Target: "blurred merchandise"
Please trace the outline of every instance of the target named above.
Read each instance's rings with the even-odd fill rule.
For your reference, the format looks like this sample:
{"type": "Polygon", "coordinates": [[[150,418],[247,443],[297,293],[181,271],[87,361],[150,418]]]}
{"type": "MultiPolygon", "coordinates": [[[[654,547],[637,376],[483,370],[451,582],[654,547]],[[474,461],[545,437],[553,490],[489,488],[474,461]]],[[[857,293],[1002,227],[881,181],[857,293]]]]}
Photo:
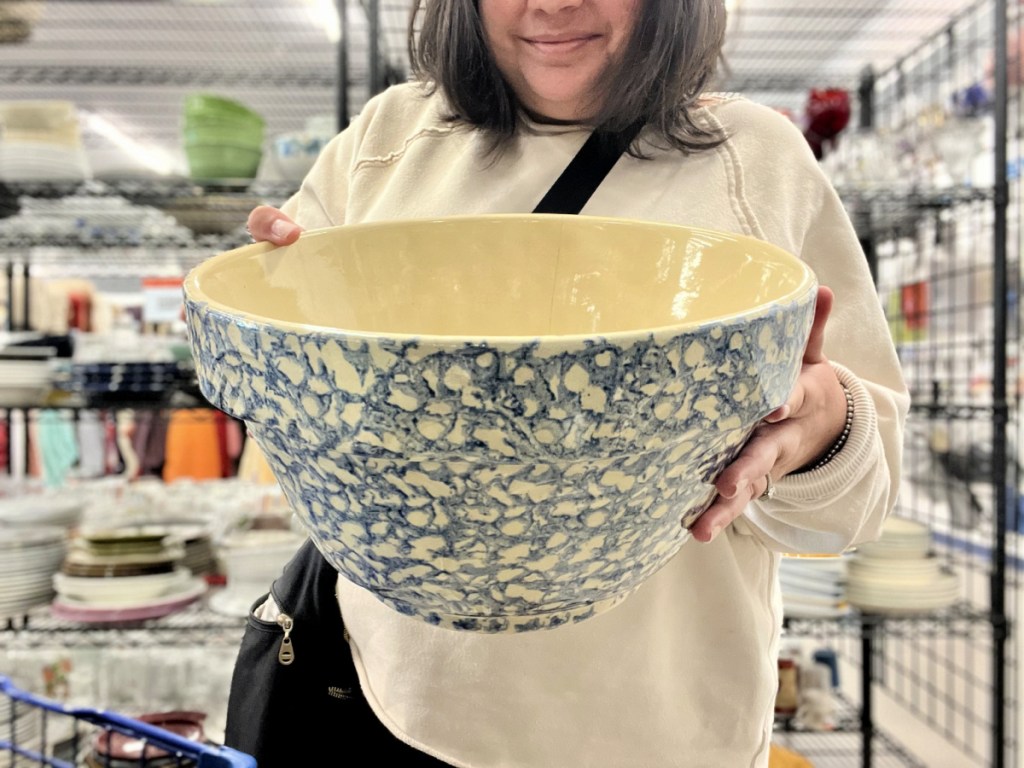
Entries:
{"type": "Polygon", "coordinates": [[[796,714],[799,703],[800,690],[799,685],[799,672],[796,659],[782,652],[778,660],[779,683],[776,695],[774,710],[777,717],[789,718],[796,714]]]}
{"type": "Polygon", "coordinates": [[[239,102],[225,97],[206,93],[193,93],[186,97],[184,105],[183,140],[190,173],[192,179],[251,179],[257,175],[263,151],[265,123],[261,116],[239,102]]]}
{"type": "Polygon", "coordinates": [[[171,215],[179,224],[188,228],[195,234],[230,234],[244,230],[249,213],[256,207],[264,202],[260,197],[249,195],[213,194],[183,195],[172,198],[161,204],[163,211],[171,215]]]}
{"type": "MultiPolygon", "coordinates": [[[[103,730],[93,738],[91,753],[86,756],[84,765],[88,768],[105,768],[109,766],[123,766],[141,764],[155,768],[166,766],[195,766],[196,762],[155,746],[144,736],[128,735],[117,731],[103,730]]],[[[205,713],[193,711],[173,711],[136,715],[134,719],[160,728],[182,738],[206,744],[204,729],[205,713]]]]}
{"type": "Polygon", "coordinates": [[[277,576],[305,540],[305,536],[290,530],[264,529],[252,528],[233,533],[224,539],[219,551],[226,578],[226,588],[212,595],[210,599],[210,608],[219,613],[241,617],[247,615],[255,599],[266,593],[268,586],[277,576]]]}
{"type": "Polygon", "coordinates": [[[198,600],[206,591],[205,582],[182,564],[185,554],[183,543],[162,526],[141,526],[134,528],[124,528],[84,530],[76,537],[60,571],[53,576],[53,585],[57,593],[51,608],[54,615],[67,620],[92,624],[121,624],[166,616],[198,600]]]}
{"type": "Polygon", "coordinates": [[[59,569],[67,548],[67,533],[64,527],[56,525],[6,525],[0,522],[0,618],[12,618],[20,615],[30,608],[48,603],[54,594],[52,578],[59,569]]]}
{"type": "Polygon", "coordinates": [[[787,618],[834,618],[848,614],[850,610],[845,597],[846,557],[785,555],[780,562],[779,574],[784,611],[787,618]]]}
{"type": "Polygon", "coordinates": [[[22,44],[30,39],[43,11],[43,0],[10,0],[0,3],[0,45],[17,44],[22,44]]]}
{"type": "Polygon", "coordinates": [[[816,157],[820,160],[829,148],[837,142],[837,138],[849,123],[851,114],[850,96],[846,90],[837,88],[828,88],[824,89],[811,89],[805,109],[805,123],[804,134],[816,157]]]}
{"type": "Polygon", "coordinates": [[[813,768],[813,764],[805,757],[797,752],[774,743],[770,747],[769,768],[813,768]]]}
{"type": "Polygon", "coordinates": [[[16,100],[12,101],[0,101],[0,180],[17,182],[28,181],[82,181],[92,176],[82,144],[78,114],[74,104],[63,100],[16,100]]]}
{"type": "Polygon", "coordinates": [[[280,133],[274,136],[267,150],[270,162],[266,163],[266,170],[268,177],[296,184],[302,181],[323,149],[335,135],[334,118],[317,116],[308,119],[303,130],[280,133]]]}
{"type": "Polygon", "coordinates": [[[204,408],[200,409],[177,409],[170,414],[167,429],[165,460],[162,476],[166,483],[183,478],[198,480],[230,477],[234,471],[234,464],[241,450],[241,434],[237,422],[229,421],[228,415],[214,409],[204,408]]]}
{"type": "Polygon", "coordinates": [[[931,552],[931,532],[927,525],[904,517],[890,516],[884,524],[882,534],[877,540],[861,544],[848,564],[847,595],[850,603],[864,613],[892,615],[910,615],[931,612],[952,606],[960,597],[960,584],[956,574],[944,567],[940,559],[931,552]]]}
{"type": "Polygon", "coordinates": [[[54,336],[36,333],[18,333],[0,332],[0,407],[41,402],[51,387],[59,357],[69,355],[71,351],[71,340],[67,335],[54,336]]]}

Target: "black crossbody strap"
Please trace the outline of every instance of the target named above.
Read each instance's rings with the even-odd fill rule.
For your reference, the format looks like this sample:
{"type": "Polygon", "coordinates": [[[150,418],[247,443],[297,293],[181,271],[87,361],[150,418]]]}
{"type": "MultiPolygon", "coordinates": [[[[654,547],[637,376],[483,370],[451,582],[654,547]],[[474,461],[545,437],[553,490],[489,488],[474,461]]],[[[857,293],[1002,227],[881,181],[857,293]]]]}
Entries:
{"type": "Polygon", "coordinates": [[[533,211],[535,213],[558,214],[578,214],[596,190],[608,173],[642,128],[644,122],[638,122],[620,132],[594,131],[533,211]]]}

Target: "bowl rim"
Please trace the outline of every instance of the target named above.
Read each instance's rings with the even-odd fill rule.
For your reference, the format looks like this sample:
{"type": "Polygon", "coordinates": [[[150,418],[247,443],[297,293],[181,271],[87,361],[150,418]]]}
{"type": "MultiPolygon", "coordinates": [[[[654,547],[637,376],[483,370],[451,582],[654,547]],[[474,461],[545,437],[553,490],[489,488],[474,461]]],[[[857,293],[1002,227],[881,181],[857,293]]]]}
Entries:
{"type": "Polygon", "coordinates": [[[723,239],[751,242],[769,250],[803,274],[803,279],[790,291],[752,310],[721,315],[709,320],[682,322],[627,330],[565,334],[540,334],[520,335],[498,334],[449,334],[405,333],[358,330],[276,319],[231,307],[208,296],[199,285],[204,274],[223,262],[263,255],[287,246],[278,246],[269,242],[252,243],[213,255],[191,269],[181,284],[187,309],[192,304],[228,317],[240,319],[255,326],[265,326],[301,334],[315,334],[327,337],[423,343],[451,347],[479,344],[496,347],[517,346],[534,343],[576,345],[597,339],[609,341],[670,337],[705,327],[725,324],[741,316],[761,317],[776,306],[796,302],[817,289],[817,276],[804,261],[788,251],[770,242],[745,234],[702,227],[631,218],[580,214],[491,213],[486,214],[465,214],[363,222],[310,229],[302,232],[300,239],[325,236],[343,228],[376,229],[396,226],[418,226],[470,220],[479,221],[539,220],[578,223],[583,220],[597,224],[609,224],[615,226],[634,226],[705,233],[723,239]]]}

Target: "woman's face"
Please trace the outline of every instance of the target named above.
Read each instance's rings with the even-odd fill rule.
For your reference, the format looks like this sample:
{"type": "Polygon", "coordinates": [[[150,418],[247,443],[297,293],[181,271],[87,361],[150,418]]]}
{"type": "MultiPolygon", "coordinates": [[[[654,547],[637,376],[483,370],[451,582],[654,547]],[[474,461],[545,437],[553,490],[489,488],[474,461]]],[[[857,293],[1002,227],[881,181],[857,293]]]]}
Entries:
{"type": "Polygon", "coordinates": [[[621,56],[632,31],[640,0],[479,0],[479,10],[486,39],[500,70],[524,106],[534,113],[557,120],[576,120],[586,118],[596,105],[588,102],[591,86],[611,62],[621,56]]]}

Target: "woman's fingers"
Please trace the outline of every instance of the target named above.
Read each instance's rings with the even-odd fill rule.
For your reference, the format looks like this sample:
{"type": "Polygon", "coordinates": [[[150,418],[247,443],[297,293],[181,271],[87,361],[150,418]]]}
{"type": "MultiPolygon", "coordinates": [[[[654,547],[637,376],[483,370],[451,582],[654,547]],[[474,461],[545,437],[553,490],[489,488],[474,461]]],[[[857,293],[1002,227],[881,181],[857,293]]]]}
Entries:
{"type": "Polygon", "coordinates": [[[730,523],[742,514],[745,507],[753,497],[750,493],[745,493],[741,496],[729,500],[719,495],[713,503],[692,525],[689,530],[691,535],[697,540],[703,543],[709,543],[730,523]]]}
{"type": "Polygon", "coordinates": [[[279,245],[287,245],[296,241],[303,230],[289,218],[279,210],[271,206],[262,205],[257,207],[250,213],[247,223],[247,229],[254,241],[259,242],[267,241],[279,245]]]}
{"type": "MultiPolygon", "coordinates": [[[[824,352],[825,329],[834,301],[834,295],[831,289],[821,285],[818,290],[814,316],[803,356],[803,365],[816,364],[827,362],[824,352]]],[[[784,420],[799,411],[803,404],[804,398],[804,391],[798,381],[786,403],[765,417],[764,421],[768,423],[776,423],[784,420]]]]}
{"type": "Polygon", "coordinates": [[[780,452],[780,439],[772,432],[778,432],[780,427],[762,426],[757,428],[751,438],[737,458],[723,470],[715,482],[715,486],[720,496],[730,499],[741,497],[774,467],[780,452]]]}
{"type": "Polygon", "coordinates": [[[718,493],[714,502],[690,528],[690,532],[699,542],[709,542],[730,523],[742,514],[747,504],[764,492],[767,483],[766,476],[777,460],[779,445],[777,439],[770,435],[777,427],[764,426],[757,429],[739,456],[721,474],[714,484],[718,493]]]}
{"type": "Polygon", "coordinates": [[[828,363],[824,353],[825,328],[834,302],[834,293],[822,285],[818,291],[814,318],[805,349],[801,376],[786,402],[766,417],[734,461],[722,471],[715,483],[717,496],[712,504],[690,528],[690,533],[700,542],[710,542],[723,529],[742,514],[749,503],[763,494],[768,484],[767,477],[774,469],[784,473],[786,467],[795,466],[806,435],[802,436],[797,422],[806,420],[804,413],[808,398],[821,400],[816,391],[809,391],[808,387],[821,387],[815,384],[816,368],[828,363]]]}
{"type": "Polygon", "coordinates": [[[826,361],[823,350],[824,346],[826,324],[834,302],[834,294],[831,289],[821,285],[818,290],[814,317],[804,354],[803,363],[808,364],[820,363],[826,361]]]}

